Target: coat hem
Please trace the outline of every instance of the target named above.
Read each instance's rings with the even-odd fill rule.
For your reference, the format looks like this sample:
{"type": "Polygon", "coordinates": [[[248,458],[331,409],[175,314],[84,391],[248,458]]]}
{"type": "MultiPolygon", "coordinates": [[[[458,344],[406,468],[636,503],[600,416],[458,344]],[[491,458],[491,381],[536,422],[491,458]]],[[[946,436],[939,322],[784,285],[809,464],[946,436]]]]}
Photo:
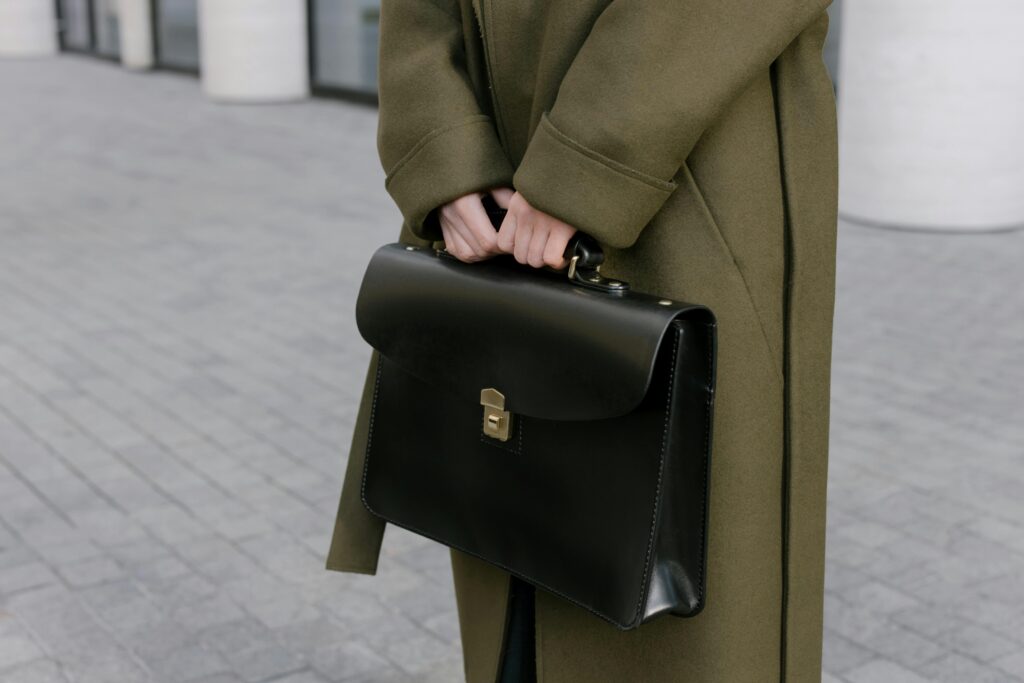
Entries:
{"type": "Polygon", "coordinates": [[[377,565],[365,565],[356,563],[332,562],[325,563],[325,570],[331,571],[369,575],[376,575],[377,571],[377,565]]]}

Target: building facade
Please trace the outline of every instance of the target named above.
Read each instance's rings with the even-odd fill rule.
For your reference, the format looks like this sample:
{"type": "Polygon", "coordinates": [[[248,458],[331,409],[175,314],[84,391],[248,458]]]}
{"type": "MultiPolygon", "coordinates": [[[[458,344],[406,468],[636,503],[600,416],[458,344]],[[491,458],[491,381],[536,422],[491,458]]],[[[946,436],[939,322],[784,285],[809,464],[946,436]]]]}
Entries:
{"type": "MultiPolygon", "coordinates": [[[[151,65],[157,68],[200,74],[203,68],[202,40],[205,18],[211,22],[224,20],[224,11],[232,11],[235,4],[245,16],[244,29],[261,32],[262,40],[254,42],[253,47],[269,47],[282,38],[267,32],[283,29],[282,15],[301,18],[302,32],[298,38],[288,36],[302,59],[304,76],[313,94],[341,96],[350,99],[369,102],[376,100],[379,0],[247,0],[239,4],[225,0],[56,0],[57,24],[61,49],[117,60],[123,58],[122,44],[139,31],[150,32],[147,42],[151,45],[151,65]],[[136,3],[146,4],[142,11],[133,11],[136,3]],[[143,15],[148,19],[142,24],[135,18],[143,15]]],[[[215,51],[218,47],[210,44],[209,51],[215,51]]],[[[209,68],[220,68],[210,63],[209,68]]]]}
{"type": "MultiPolygon", "coordinates": [[[[56,0],[57,26],[61,49],[117,60],[124,58],[123,43],[148,46],[149,56],[132,56],[130,67],[140,65],[199,74],[202,66],[201,47],[201,18],[203,0],[56,0]],[[149,33],[141,40],[133,35],[140,31],[149,33]],[[145,16],[145,21],[139,26],[137,16],[145,16]],[[147,6],[136,10],[138,3],[147,6]]],[[[308,81],[312,94],[333,95],[370,102],[375,101],[380,0],[249,0],[244,11],[250,15],[279,11],[283,8],[303,11],[306,26],[301,48],[305,54],[308,81]]],[[[838,55],[838,31],[833,31],[825,57],[833,71],[838,55]]],[[[839,22],[838,1],[832,11],[834,25],[839,22]]],[[[206,3],[208,13],[214,5],[224,5],[225,1],[206,3]]]]}
{"type": "MultiPolygon", "coordinates": [[[[857,0],[835,0],[830,10],[832,29],[823,56],[838,86],[840,135],[840,211],[849,220],[881,225],[944,230],[1012,229],[1024,225],[1024,129],[1018,122],[1024,99],[1024,42],[1018,39],[1024,23],[1024,4],[1014,0],[857,0]]],[[[332,95],[369,103],[376,102],[377,64],[380,0],[0,0],[0,56],[50,55],[58,48],[113,60],[135,69],[160,68],[199,74],[206,94],[220,101],[257,102],[297,99],[310,95],[332,95]]]]}

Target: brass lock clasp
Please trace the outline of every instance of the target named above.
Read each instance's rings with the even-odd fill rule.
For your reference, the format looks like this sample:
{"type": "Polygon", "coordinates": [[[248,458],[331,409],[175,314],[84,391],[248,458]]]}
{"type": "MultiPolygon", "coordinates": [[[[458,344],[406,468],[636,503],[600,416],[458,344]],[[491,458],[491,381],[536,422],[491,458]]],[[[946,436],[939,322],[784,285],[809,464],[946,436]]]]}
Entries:
{"type": "Polygon", "coordinates": [[[483,388],[481,392],[480,401],[483,407],[483,430],[484,434],[502,441],[506,441],[510,438],[512,421],[512,415],[510,411],[505,410],[505,395],[493,388],[483,388]]]}

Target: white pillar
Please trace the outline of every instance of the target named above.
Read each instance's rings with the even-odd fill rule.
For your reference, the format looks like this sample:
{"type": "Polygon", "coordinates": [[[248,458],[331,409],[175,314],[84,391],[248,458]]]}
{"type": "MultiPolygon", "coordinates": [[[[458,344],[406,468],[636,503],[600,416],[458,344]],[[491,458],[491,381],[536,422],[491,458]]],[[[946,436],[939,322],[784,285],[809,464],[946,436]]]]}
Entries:
{"type": "Polygon", "coordinates": [[[840,154],[840,211],[848,217],[888,225],[942,229],[987,229],[1024,225],[1024,38],[1024,4],[1018,0],[853,0],[844,3],[839,78],[840,154]]]}
{"type": "Polygon", "coordinates": [[[58,45],[55,6],[53,0],[0,0],[0,56],[23,57],[47,56],[56,54],[58,45]]]}
{"type": "Polygon", "coordinates": [[[307,23],[306,18],[306,0],[199,0],[199,21],[202,83],[206,93],[216,100],[260,102],[290,100],[306,97],[309,92],[307,23]]]}
{"type": "Polygon", "coordinates": [[[121,61],[123,66],[132,69],[148,69],[153,67],[155,63],[152,16],[151,11],[152,5],[150,0],[119,0],[119,24],[121,61]]]}

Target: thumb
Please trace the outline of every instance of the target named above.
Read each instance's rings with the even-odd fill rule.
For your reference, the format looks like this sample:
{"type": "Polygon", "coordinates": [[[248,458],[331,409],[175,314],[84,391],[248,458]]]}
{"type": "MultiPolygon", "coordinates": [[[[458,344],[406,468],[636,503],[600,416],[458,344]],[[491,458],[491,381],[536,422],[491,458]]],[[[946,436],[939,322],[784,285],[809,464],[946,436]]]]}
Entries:
{"type": "Polygon", "coordinates": [[[507,209],[510,201],[515,192],[513,189],[505,187],[491,188],[490,193],[495,200],[499,207],[507,209]]]}

